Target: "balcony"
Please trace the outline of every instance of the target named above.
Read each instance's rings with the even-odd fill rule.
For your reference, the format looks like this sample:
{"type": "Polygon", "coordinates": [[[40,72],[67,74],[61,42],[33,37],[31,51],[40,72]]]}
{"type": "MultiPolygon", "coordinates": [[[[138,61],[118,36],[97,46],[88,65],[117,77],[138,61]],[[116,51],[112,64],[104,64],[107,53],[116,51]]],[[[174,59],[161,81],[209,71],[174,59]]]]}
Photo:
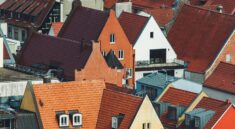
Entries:
{"type": "Polygon", "coordinates": [[[135,64],[135,68],[137,69],[152,68],[161,68],[176,67],[182,67],[182,68],[186,66],[186,63],[184,61],[176,59],[172,60],[168,60],[164,61],[159,59],[157,60],[150,60],[136,61],[135,64]]]}

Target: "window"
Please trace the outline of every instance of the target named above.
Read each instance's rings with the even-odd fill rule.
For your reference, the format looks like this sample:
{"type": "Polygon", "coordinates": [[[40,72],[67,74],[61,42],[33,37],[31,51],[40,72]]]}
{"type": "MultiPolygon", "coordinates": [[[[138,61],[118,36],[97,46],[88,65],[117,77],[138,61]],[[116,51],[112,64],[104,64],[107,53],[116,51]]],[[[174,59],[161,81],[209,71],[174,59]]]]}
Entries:
{"type": "Polygon", "coordinates": [[[8,26],[8,38],[12,38],[12,26],[8,26]]]}
{"type": "Polygon", "coordinates": [[[133,72],[131,68],[127,68],[127,76],[128,78],[132,78],[132,76],[133,72]]]}
{"type": "Polygon", "coordinates": [[[22,30],[22,41],[25,41],[26,37],[26,33],[25,30],[22,30]]]}
{"type": "Polygon", "coordinates": [[[14,31],[14,39],[18,40],[19,38],[18,33],[19,35],[19,31],[18,28],[15,28],[14,31]]]}
{"type": "Polygon", "coordinates": [[[154,38],[154,32],[150,32],[150,38],[154,38]]]}
{"type": "Polygon", "coordinates": [[[117,117],[112,117],[112,129],[117,129],[118,127],[118,121],[117,117]]]}
{"type": "Polygon", "coordinates": [[[113,44],[115,43],[115,34],[113,33],[111,34],[110,35],[110,43],[113,44]]]}
{"type": "Polygon", "coordinates": [[[61,127],[65,127],[69,126],[69,116],[64,114],[65,115],[60,115],[59,120],[59,126],[61,127]]]}
{"type": "Polygon", "coordinates": [[[230,54],[226,54],[226,61],[228,64],[231,60],[231,55],[230,54]]]}
{"type": "Polygon", "coordinates": [[[106,56],[106,55],[105,51],[102,51],[102,55],[105,56],[106,56]]]}
{"type": "Polygon", "coordinates": [[[118,53],[118,58],[119,60],[123,60],[124,58],[124,51],[123,50],[119,50],[118,53]]]}
{"type": "Polygon", "coordinates": [[[73,117],[73,126],[81,126],[82,124],[82,114],[74,114],[73,117]]]}
{"type": "Polygon", "coordinates": [[[200,119],[196,117],[195,120],[195,127],[198,128],[199,128],[200,124],[200,119]]]}
{"type": "Polygon", "coordinates": [[[147,129],[150,129],[151,128],[151,124],[149,123],[147,123],[147,129]]]}
{"type": "Polygon", "coordinates": [[[142,129],[146,129],[146,123],[143,123],[142,125],[142,129]]]}

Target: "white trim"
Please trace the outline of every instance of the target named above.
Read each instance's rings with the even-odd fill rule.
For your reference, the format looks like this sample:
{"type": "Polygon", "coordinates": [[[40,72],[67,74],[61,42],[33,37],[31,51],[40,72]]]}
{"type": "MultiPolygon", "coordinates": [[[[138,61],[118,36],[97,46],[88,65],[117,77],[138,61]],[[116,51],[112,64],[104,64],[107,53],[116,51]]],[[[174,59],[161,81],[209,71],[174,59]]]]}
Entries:
{"type": "Polygon", "coordinates": [[[213,129],[223,117],[229,109],[233,106],[234,108],[234,105],[232,103],[221,116],[212,127],[211,129],[213,129]]]}
{"type": "Polygon", "coordinates": [[[82,124],[82,114],[78,113],[77,113],[73,115],[73,126],[81,126],[82,124]],[[79,117],[80,121],[78,122],[75,121],[75,117],[79,117]]]}
{"type": "Polygon", "coordinates": [[[59,117],[59,126],[61,127],[65,127],[69,126],[69,116],[65,114],[61,115],[59,117]],[[67,120],[66,121],[66,125],[63,125],[62,122],[62,118],[66,118],[67,120]]]}
{"type": "MultiPolygon", "coordinates": [[[[215,58],[213,62],[206,71],[205,74],[206,74],[212,69],[212,67],[220,56],[223,52],[228,43],[231,39],[233,36],[234,34],[235,36],[235,31],[234,29],[231,35],[230,35],[223,47],[220,51],[216,58],[215,58]]],[[[206,76],[206,75],[205,75],[205,76],[206,76]]]]}

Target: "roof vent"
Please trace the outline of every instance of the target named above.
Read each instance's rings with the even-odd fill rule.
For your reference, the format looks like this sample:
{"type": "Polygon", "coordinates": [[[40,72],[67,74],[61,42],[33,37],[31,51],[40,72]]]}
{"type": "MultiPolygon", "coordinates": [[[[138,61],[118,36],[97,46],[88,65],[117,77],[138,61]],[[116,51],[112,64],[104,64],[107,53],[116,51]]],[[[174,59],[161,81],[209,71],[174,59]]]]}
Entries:
{"type": "Polygon", "coordinates": [[[120,112],[120,114],[112,117],[112,129],[118,129],[118,127],[123,119],[124,118],[124,114],[121,114],[120,112]]]}
{"type": "Polygon", "coordinates": [[[216,10],[220,13],[224,12],[223,11],[223,7],[224,6],[221,5],[217,6],[216,10]]]}

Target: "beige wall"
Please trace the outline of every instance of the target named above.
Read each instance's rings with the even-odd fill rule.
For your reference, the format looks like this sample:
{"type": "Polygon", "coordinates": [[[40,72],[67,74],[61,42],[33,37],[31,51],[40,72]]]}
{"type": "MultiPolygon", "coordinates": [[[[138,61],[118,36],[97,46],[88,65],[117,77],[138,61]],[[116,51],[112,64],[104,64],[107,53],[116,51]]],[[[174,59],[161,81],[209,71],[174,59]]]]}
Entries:
{"type": "Polygon", "coordinates": [[[33,112],[37,112],[36,111],[34,103],[32,94],[29,87],[27,86],[24,94],[20,109],[33,112]]]}
{"type": "Polygon", "coordinates": [[[151,127],[151,129],[163,129],[163,126],[159,119],[157,114],[154,109],[152,104],[148,97],[149,96],[146,96],[140,107],[139,111],[138,111],[130,128],[131,129],[142,129],[142,124],[145,123],[150,123],[151,127]]]}

